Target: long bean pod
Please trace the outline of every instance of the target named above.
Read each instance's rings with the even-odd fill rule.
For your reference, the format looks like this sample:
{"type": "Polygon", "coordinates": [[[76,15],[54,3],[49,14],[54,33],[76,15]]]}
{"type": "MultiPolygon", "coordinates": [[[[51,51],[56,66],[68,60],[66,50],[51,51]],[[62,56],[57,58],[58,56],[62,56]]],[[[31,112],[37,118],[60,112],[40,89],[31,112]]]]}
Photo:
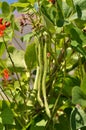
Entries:
{"type": "Polygon", "coordinates": [[[44,71],[42,81],[42,90],[44,101],[45,109],[46,113],[50,119],[51,116],[48,104],[47,100],[46,91],[46,83],[47,69],[47,65],[48,67],[47,60],[47,43],[44,43],[44,71]]]}
{"type": "Polygon", "coordinates": [[[43,52],[42,47],[42,43],[39,43],[38,48],[38,58],[40,70],[38,81],[38,88],[37,99],[41,107],[43,107],[43,102],[41,98],[41,91],[42,83],[43,69],[43,53],[42,55],[43,52]]]}

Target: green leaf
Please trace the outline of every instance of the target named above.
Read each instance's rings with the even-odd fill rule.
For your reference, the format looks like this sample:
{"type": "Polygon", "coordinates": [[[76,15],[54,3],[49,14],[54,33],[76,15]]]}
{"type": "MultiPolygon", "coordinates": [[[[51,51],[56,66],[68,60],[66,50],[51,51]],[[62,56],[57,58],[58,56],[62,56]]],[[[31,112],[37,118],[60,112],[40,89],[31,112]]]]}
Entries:
{"type": "Polygon", "coordinates": [[[3,130],[3,124],[0,123],[0,130],[3,130]]]}
{"type": "Polygon", "coordinates": [[[73,40],[75,40],[79,43],[82,44],[82,41],[78,32],[75,28],[72,28],[70,31],[71,35],[73,40]]]}
{"type": "Polygon", "coordinates": [[[77,128],[77,130],[85,126],[86,126],[86,114],[80,106],[79,107],[75,107],[71,113],[70,121],[71,125],[71,130],[76,130],[77,128]]]}
{"type": "Polygon", "coordinates": [[[57,11],[59,18],[60,19],[64,19],[64,17],[62,5],[62,1],[61,0],[57,0],[57,11]]]}
{"type": "Polygon", "coordinates": [[[86,106],[86,96],[82,91],[80,88],[80,87],[77,86],[73,88],[72,91],[72,100],[73,104],[78,104],[82,106],[86,106]]]}
{"type": "Polygon", "coordinates": [[[79,85],[79,83],[78,79],[77,79],[73,77],[66,77],[64,81],[63,94],[71,97],[72,93],[72,91],[73,87],[79,85]]]}
{"type": "Polygon", "coordinates": [[[29,6],[29,3],[26,3],[16,2],[12,4],[11,5],[11,6],[16,7],[20,7],[24,8],[29,6]]]}
{"type": "Polygon", "coordinates": [[[0,55],[1,57],[4,52],[5,48],[5,47],[3,42],[1,42],[0,45],[0,55]]]}
{"type": "MultiPolygon", "coordinates": [[[[59,122],[58,119],[56,119],[57,123],[55,123],[54,128],[55,126],[55,130],[70,130],[70,126],[69,119],[68,120],[67,116],[64,115],[66,114],[61,114],[63,115],[59,116],[59,122]]],[[[52,129],[49,130],[52,130],[53,129],[53,123],[51,121],[50,125],[50,129],[52,126],[52,129]]]]}
{"type": "Polygon", "coordinates": [[[64,20],[63,19],[59,19],[56,21],[56,25],[59,27],[62,27],[64,24],[64,20]]]}
{"type": "Polygon", "coordinates": [[[75,0],[74,3],[76,5],[80,6],[81,10],[82,10],[86,9],[86,0],[75,0]]]}
{"type": "MultiPolygon", "coordinates": [[[[9,47],[10,52],[12,51],[12,53],[10,53],[10,54],[16,68],[22,70],[20,69],[25,68],[24,55],[24,51],[20,50],[17,50],[13,48],[12,49],[11,51],[9,47]]],[[[12,69],[13,69],[13,66],[9,58],[8,58],[7,62],[7,66],[12,69]]]]}
{"type": "Polygon", "coordinates": [[[3,15],[6,16],[8,16],[10,13],[10,7],[8,3],[6,2],[2,2],[2,7],[1,7],[3,15]]]}
{"type": "Polygon", "coordinates": [[[71,43],[71,45],[73,48],[74,49],[78,52],[81,53],[86,59],[86,52],[84,48],[81,46],[83,45],[81,45],[76,41],[72,40],[71,43]]]}
{"type": "Polygon", "coordinates": [[[37,1],[35,0],[28,0],[28,3],[29,1],[32,5],[33,4],[37,1]]]}
{"type": "Polygon", "coordinates": [[[81,83],[81,86],[80,87],[84,94],[86,95],[86,74],[85,74],[81,83]]]}
{"type": "Polygon", "coordinates": [[[22,3],[28,2],[28,0],[17,0],[22,3]]]}
{"type": "Polygon", "coordinates": [[[35,33],[33,32],[31,32],[27,34],[22,37],[21,39],[24,43],[25,40],[25,42],[29,42],[31,39],[31,37],[32,39],[34,35],[35,37],[35,33]]]}
{"type": "Polygon", "coordinates": [[[45,119],[40,120],[38,119],[40,121],[33,122],[35,123],[31,126],[30,130],[44,130],[44,129],[46,125],[47,121],[43,120],[45,119]]]}
{"type": "Polygon", "coordinates": [[[27,67],[29,70],[33,68],[36,64],[36,56],[35,45],[36,44],[32,43],[28,45],[26,49],[25,56],[25,62],[27,66],[27,67]]]}
{"type": "Polygon", "coordinates": [[[54,22],[51,18],[49,13],[48,15],[48,12],[44,6],[41,7],[42,14],[44,21],[44,23],[46,27],[49,31],[55,32],[54,22]]]}
{"type": "Polygon", "coordinates": [[[2,103],[2,109],[1,113],[2,123],[5,124],[13,124],[13,117],[14,117],[13,113],[10,108],[4,100],[2,103]]]}
{"type": "Polygon", "coordinates": [[[36,123],[36,126],[45,126],[46,125],[46,121],[44,119],[36,123]]]}
{"type": "Polygon", "coordinates": [[[76,5],[77,14],[78,18],[81,18],[82,16],[82,12],[80,8],[80,6],[76,5]]]}
{"type": "Polygon", "coordinates": [[[71,44],[73,47],[77,47],[78,46],[78,42],[73,40],[72,39],[71,44]]]}
{"type": "Polygon", "coordinates": [[[73,0],[66,0],[66,2],[70,7],[74,7],[74,5],[73,0]]]}

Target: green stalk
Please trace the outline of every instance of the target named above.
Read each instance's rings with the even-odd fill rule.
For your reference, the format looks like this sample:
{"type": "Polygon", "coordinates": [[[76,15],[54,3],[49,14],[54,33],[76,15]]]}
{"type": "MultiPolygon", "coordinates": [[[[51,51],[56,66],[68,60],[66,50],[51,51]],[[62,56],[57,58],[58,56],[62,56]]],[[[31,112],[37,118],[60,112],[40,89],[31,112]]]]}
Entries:
{"type": "MultiPolygon", "coordinates": [[[[9,102],[10,104],[11,102],[11,101],[7,95],[4,91],[2,87],[0,85],[0,88],[4,95],[6,97],[9,102]]],[[[0,95],[3,97],[1,98],[4,98],[4,101],[5,99],[3,96],[3,95],[1,95],[1,92],[0,95]]]]}
{"type": "Polygon", "coordinates": [[[7,44],[6,43],[3,37],[3,40],[7,53],[12,64],[16,74],[20,87],[21,87],[21,83],[18,75],[16,71],[16,69],[14,63],[8,50],[7,44]]]}
{"type": "Polygon", "coordinates": [[[51,116],[48,104],[47,100],[46,91],[46,82],[47,68],[47,64],[48,66],[47,61],[47,43],[45,43],[44,46],[44,71],[42,81],[42,90],[44,101],[45,109],[46,113],[50,119],[51,116]]]}

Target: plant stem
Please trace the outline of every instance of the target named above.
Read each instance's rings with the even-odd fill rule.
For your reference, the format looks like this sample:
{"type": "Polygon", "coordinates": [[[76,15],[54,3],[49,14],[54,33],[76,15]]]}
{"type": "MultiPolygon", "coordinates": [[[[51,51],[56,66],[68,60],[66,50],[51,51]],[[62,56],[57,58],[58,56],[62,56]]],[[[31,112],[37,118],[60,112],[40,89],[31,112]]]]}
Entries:
{"type": "Polygon", "coordinates": [[[0,87],[0,88],[3,93],[9,102],[10,103],[11,103],[10,99],[8,97],[5,93],[1,86],[0,87]]]}
{"type": "Polygon", "coordinates": [[[14,39],[18,45],[22,50],[24,50],[22,46],[20,44],[14,36],[14,39]]]}
{"type": "Polygon", "coordinates": [[[7,44],[6,43],[4,39],[4,38],[3,36],[3,41],[7,52],[10,60],[11,62],[15,72],[20,86],[21,88],[21,84],[17,71],[16,73],[16,69],[14,63],[8,50],[7,44]]]}
{"type": "Polygon", "coordinates": [[[15,65],[13,61],[9,52],[8,49],[7,45],[4,39],[4,38],[3,36],[3,41],[8,55],[11,62],[14,70],[17,77],[17,79],[19,83],[19,85],[21,89],[21,93],[25,96],[23,92],[22,93],[22,88],[20,79],[15,67],[15,65]]]}

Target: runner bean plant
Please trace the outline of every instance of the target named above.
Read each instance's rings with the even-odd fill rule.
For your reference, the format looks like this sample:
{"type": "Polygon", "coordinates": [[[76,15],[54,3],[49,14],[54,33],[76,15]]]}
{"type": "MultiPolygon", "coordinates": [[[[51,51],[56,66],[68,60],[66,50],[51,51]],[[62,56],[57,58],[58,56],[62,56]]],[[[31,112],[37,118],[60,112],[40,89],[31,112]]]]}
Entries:
{"type": "Polygon", "coordinates": [[[86,0],[17,0],[19,1],[10,4],[5,1],[1,2],[0,0],[0,130],[86,130],[86,0]]]}

